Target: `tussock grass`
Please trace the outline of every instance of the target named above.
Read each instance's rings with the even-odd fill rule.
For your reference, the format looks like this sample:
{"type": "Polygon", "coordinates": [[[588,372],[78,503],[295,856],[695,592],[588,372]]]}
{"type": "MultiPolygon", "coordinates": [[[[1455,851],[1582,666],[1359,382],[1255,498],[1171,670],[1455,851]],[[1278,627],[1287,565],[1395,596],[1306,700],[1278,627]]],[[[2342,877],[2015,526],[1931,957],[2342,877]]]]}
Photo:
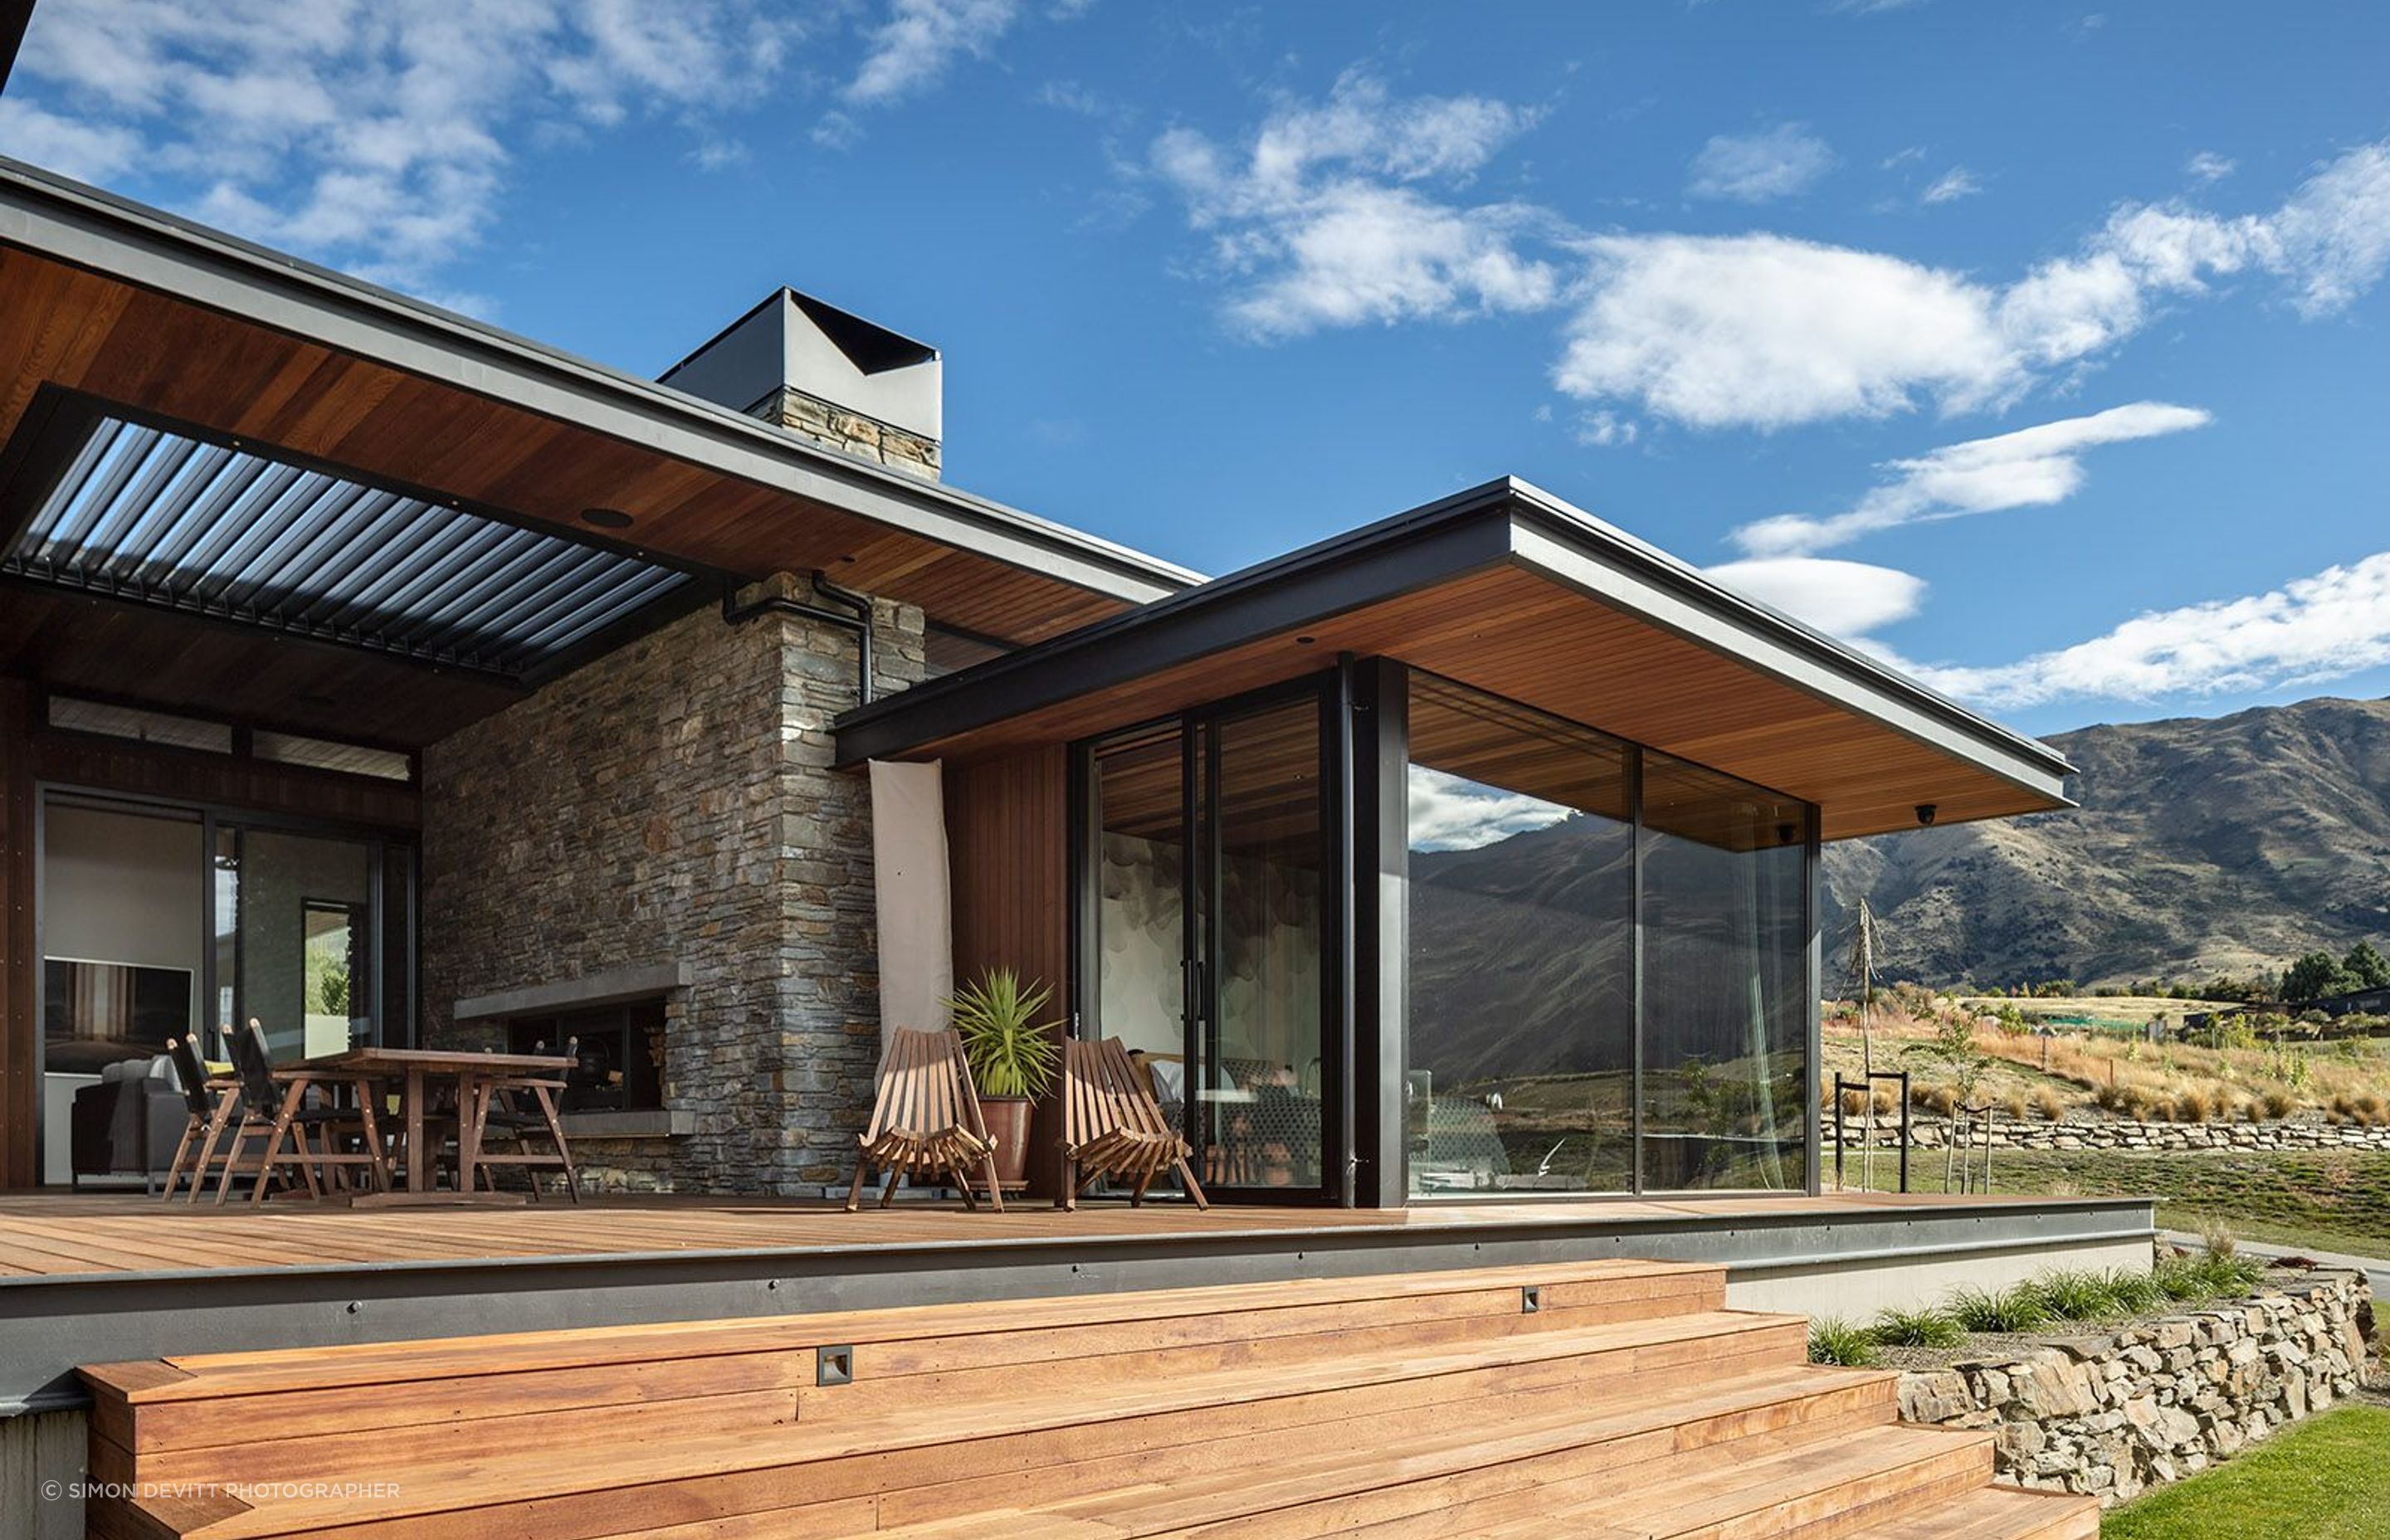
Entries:
{"type": "Polygon", "coordinates": [[[1947,1309],[1927,1308],[1916,1310],[1888,1309],[1880,1314],[1870,1331],[1875,1341],[1886,1346],[1942,1349],[1963,1345],[1968,1329],[1947,1309]]]}
{"type": "Polygon", "coordinates": [[[1835,1317],[1815,1317],[1809,1325],[1808,1357],[1812,1364],[1867,1367],[1878,1362],[1878,1343],[1870,1329],[1835,1317]]]}

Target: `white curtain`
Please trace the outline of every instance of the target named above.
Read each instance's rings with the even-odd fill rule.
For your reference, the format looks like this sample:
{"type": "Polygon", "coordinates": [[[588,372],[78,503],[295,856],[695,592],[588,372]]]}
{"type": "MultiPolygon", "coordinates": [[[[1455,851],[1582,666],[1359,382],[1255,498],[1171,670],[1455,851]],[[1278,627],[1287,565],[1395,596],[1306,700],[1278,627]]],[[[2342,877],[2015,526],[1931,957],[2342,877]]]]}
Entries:
{"type": "Polygon", "coordinates": [[[868,766],[871,790],[882,1044],[894,1029],[936,1030],[948,1024],[944,1003],[953,991],[948,849],[943,814],[942,764],[872,761],[868,766]]]}

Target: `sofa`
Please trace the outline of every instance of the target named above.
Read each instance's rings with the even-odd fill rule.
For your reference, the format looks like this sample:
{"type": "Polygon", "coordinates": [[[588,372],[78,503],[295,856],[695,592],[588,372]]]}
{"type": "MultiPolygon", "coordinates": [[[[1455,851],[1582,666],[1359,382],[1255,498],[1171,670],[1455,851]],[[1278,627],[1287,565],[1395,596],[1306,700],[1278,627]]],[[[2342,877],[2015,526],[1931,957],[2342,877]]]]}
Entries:
{"type": "Polygon", "coordinates": [[[103,1068],[98,1083],[77,1089],[71,1105],[70,1151],[71,1180],[78,1187],[84,1176],[139,1176],[153,1189],[162,1182],[188,1123],[188,1107],[170,1058],[123,1059],[103,1068]]]}

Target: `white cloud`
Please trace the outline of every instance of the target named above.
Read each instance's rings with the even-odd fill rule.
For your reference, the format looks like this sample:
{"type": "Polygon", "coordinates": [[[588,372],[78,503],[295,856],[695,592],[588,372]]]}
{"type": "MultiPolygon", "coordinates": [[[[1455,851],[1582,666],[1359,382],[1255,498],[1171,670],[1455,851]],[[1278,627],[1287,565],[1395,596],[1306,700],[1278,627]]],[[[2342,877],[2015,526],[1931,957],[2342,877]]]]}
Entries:
{"type": "Polygon", "coordinates": [[[869,106],[914,96],[934,84],[959,57],[983,57],[1020,18],[1018,0],[893,0],[888,19],[871,35],[871,47],[843,94],[850,101],[869,106]]]}
{"type": "Polygon", "coordinates": [[[1586,398],[1636,401],[1652,414],[1691,426],[1778,428],[1838,417],[1883,417],[1909,408],[1922,393],[1955,410],[1992,404],[2020,388],[2022,366],[1993,321],[1991,292],[1958,275],[1884,255],[1760,234],[1730,237],[1605,236],[1584,242],[1589,270],[1553,377],[1561,391],[1586,398]]]}
{"type": "Polygon", "coordinates": [[[1322,106],[1288,105],[1270,116],[1245,147],[1229,150],[1189,128],[1166,131],[1151,146],[1150,167],[1182,195],[1191,226],[1211,235],[1211,264],[1236,285],[1226,313],[1239,329],[1258,339],[1281,338],[1326,327],[1535,310],[1556,302],[1561,286],[1553,265],[1521,252],[1523,238],[1556,234],[1557,222],[1542,210],[1515,202],[1456,205],[1431,190],[1463,186],[1535,118],[1529,111],[1477,97],[1393,98],[1370,77],[1347,74],[1322,106]]]}
{"type": "Polygon", "coordinates": [[[2308,685],[2390,662],[2390,551],[2294,581],[2263,594],[2144,613],[2091,640],[1996,667],[1902,664],[1938,690],[1990,709],[2016,709],[2068,699],[2142,700],[2308,685]]]}
{"type": "Polygon", "coordinates": [[[58,116],[23,98],[0,97],[0,151],[82,182],[104,182],[140,161],[143,147],[140,135],[126,126],[58,116]]]}
{"type": "Polygon", "coordinates": [[[1745,552],[1761,558],[1803,556],[1899,525],[2018,507],[2054,505],[2078,491],[2086,476],[2080,457],[2089,448],[2178,432],[2205,426],[2212,415],[2202,409],[2152,402],[2141,402],[1934,450],[1922,456],[1888,462],[1893,479],[1870,492],[1847,512],[1822,519],[1786,514],[1742,526],[1731,536],[1745,552]]]}
{"type": "Polygon", "coordinates": [[[2186,163],[2185,169],[2188,174],[2203,184],[2213,183],[2231,174],[2236,168],[2236,161],[2212,151],[2201,151],[2192,155],[2186,163]]]}
{"type": "Polygon", "coordinates": [[[1572,436],[1578,444],[1589,447],[1608,447],[1632,444],[1639,436],[1639,424],[1607,411],[1596,411],[1580,417],[1572,430],[1572,436]]]}
{"type": "Polygon", "coordinates": [[[2142,327],[2165,298],[2204,294],[2213,280],[2251,271],[2283,279],[2299,312],[2312,317],[2346,306],[2390,269],[2390,146],[2374,144],[2347,152],[2322,169],[2271,213],[2226,218],[2179,205],[2119,207],[2077,253],[2047,261],[2005,288],[1895,256],[1761,234],[1724,237],[1615,234],[1581,242],[1588,266],[1554,379],[1563,391],[1591,399],[1637,402],[1651,413],[1695,427],[1773,429],[1843,417],[1882,417],[1930,404],[1947,414],[2005,405],[2057,371],[2082,365],[2142,327]]]}
{"type": "Polygon", "coordinates": [[[1782,610],[1821,631],[1848,639],[1860,637],[1918,613],[1928,587],[1923,579],[1895,569],[1858,562],[1806,557],[1778,557],[1734,561],[1710,568],[1706,574],[1725,586],[1782,610]]]}
{"type": "Polygon", "coordinates": [[[1423,766],[1410,765],[1407,774],[1408,824],[1412,849],[1440,851],[1478,849],[1515,835],[1561,823],[1574,815],[1570,808],[1526,795],[1501,790],[1423,766]]]}
{"type": "Polygon", "coordinates": [[[1937,205],[1978,194],[1982,191],[1981,184],[1972,173],[1963,166],[1954,166],[1927,187],[1921,195],[1921,201],[1928,205],[1937,205]]]}
{"type": "Polygon", "coordinates": [[[1814,185],[1833,168],[1837,160],[1830,147],[1803,124],[1787,123],[1746,135],[1712,136],[1691,162],[1688,192],[1694,197],[1758,202],[1796,195],[1814,185]]]}
{"type": "Polygon", "coordinates": [[[370,6],[347,0],[50,0],[33,19],[0,127],[0,148],[87,175],[142,174],[179,193],[188,212],[379,279],[418,288],[486,232],[510,166],[505,141],[514,130],[567,135],[608,127],[651,109],[695,122],[720,105],[751,100],[777,75],[799,30],[751,0],[694,0],[665,12],[627,0],[422,7],[370,6]]]}

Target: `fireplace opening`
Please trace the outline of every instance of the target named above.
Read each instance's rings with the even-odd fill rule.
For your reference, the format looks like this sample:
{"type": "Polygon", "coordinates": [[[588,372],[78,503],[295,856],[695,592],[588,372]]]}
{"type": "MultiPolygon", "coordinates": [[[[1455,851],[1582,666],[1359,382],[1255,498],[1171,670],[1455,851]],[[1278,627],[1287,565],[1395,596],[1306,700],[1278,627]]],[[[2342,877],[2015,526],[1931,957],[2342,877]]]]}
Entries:
{"type": "Polygon", "coordinates": [[[561,1110],[622,1112],[659,1110],[662,1106],[662,1065],[664,1048],[664,1001],[650,998],[558,1013],[510,1018],[508,1024],[508,1048],[517,1053],[563,1054],[574,1058],[575,1067],[567,1072],[561,1110]]]}

